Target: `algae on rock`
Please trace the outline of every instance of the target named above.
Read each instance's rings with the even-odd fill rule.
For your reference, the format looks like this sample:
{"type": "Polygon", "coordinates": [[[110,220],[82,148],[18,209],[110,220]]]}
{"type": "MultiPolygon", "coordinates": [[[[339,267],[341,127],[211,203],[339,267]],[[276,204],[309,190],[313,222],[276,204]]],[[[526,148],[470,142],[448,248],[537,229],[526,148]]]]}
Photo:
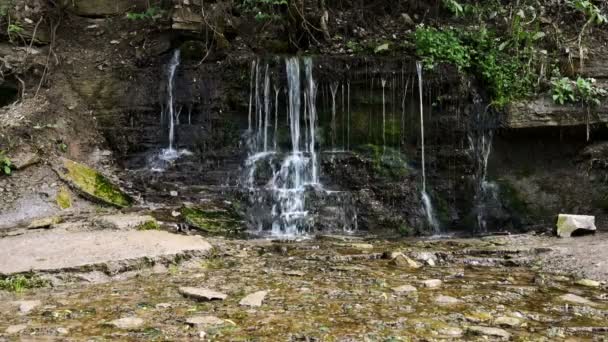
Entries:
{"type": "Polygon", "coordinates": [[[133,204],[133,199],[122,191],[118,186],[112,183],[105,177],[97,171],[87,166],[68,159],[62,159],[62,168],[56,171],[60,178],[84,196],[96,201],[100,202],[120,208],[128,207],[133,204]]]}
{"type": "Polygon", "coordinates": [[[226,233],[231,234],[239,232],[246,228],[239,216],[233,208],[230,208],[226,210],[215,208],[206,209],[194,207],[182,207],[181,213],[188,224],[196,228],[209,233],[218,234],[226,233]]]}

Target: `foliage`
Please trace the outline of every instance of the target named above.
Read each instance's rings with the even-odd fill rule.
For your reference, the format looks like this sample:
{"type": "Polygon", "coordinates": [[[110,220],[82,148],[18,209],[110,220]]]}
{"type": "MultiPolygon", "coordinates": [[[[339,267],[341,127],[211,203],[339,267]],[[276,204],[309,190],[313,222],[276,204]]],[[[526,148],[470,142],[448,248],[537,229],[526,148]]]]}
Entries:
{"type": "Polygon", "coordinates": [[[600,105],[600,99],[608,95],[608,91],[595,85],[596,80],[592,78],[584,78],[580,77],[575,81],[565,77],[552,80],[552,95],[554,102],[562,105],[566,103],[582,103],[586,105],[600,105]]]}
{"type": "Polygon", "coordinates": [[[277,7],[290,5],[289,4],[288,0],[239,0],[240,3],[236,6],[241,10],[247,13],[255,13],[255,19],[259,21],[277,20],[283,17],[279,14],[277,14],[277,7]]]}
{"type": "Polygon", "coordinates": [[[4,151],[0,151],[0,174],[10,175],[12,172],[12,163],[10,159],[5,155],[4,151]]]}
{"type": "Polygon", "coordinates": [[[13,292],[21,292],[26,289],[30,289],[43,287],[48,285],[48,281],[34,275],[17,275],[15,276],[11,276],[0,279],[0,290],[3,290],[13,292]]]}
{"type": "Polygon", "coordinates": [[[163,10],[158,7],[154,6],[150,6],[145,12],[128,12],[126,15],[127,19],[132,20],[152,20],[156,19],[163,14],[163,10]]]}
{"type": "Polygon", "coordinates": [[[464,13],[464,9],[463,7],[458,1],[454,0],[443,0],[442,2],[444,7],[445,7],[452,12],[454,16],[459,17],[463,15],[464,13]]]}
{"type": "Polygon", "coordinates": [[[151,220],[142,224],[137,227],[137,230],[143,231],[152,230],[160,230],[160,226],[157,221],[153,220],[151,220]]]}
{"type": "Polygon", "coordinates": [[[444,62],[453,64],[461,70],[470,67],[471,57],[466,46],[462,43],[455,30],[438,30],[434,28],[421,27],[416,28],[415,37],[417,54],[423,57],[425,68],[432,69],[438,62],[444,62]]]}
{"type": "Polygon", "coordinates": [[[13,33],[18,34],[22,32],[23,32],[23,28],[20,26],[16,24],[10,24],[7,29],[8,33],[13,33]]]}
{"type": "Polygon", "coordinates": [[[589,22],[599,25],[603,24],[608,23],[608,17],[604,14],[601,11],[595,4],[588,0],[575,0],[573,1],[569,1],[570,6],[571,6],[584,14],[587,18],[589,22]]]}

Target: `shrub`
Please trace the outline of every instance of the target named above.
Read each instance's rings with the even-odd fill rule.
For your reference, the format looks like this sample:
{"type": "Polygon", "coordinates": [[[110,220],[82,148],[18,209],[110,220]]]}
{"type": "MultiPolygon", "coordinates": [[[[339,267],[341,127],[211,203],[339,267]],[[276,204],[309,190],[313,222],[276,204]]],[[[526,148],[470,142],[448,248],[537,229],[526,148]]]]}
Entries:
{"type": "Polygon", "coordinates": [[[421,27],[416,28],[415,37],[417,54],[423,58],[425,68],[432,69],[438,62],[444,62],[453,64],[461,70],[470,66],[471,58],[467,48],[462,42],[454,30],[438,30],[434,28],[421,27]]]}
{"type": "Polygon", "coordinates": [[[10,175],[12,172],[12,167],[13,165],[11,160],[5,155],[4,151],[0,151],[0,174],[10,175]]]}
{"type": "Polygon", "coordinates": [[[562,105],[566,103],[581,103],[592,106],[599,105],[601,101],[600,99],[608,95],[608,92],[604,89],[595,85],[596,80],[592,78],[586,78],[578,77],[576,81],[573,80],[566,77],[557,78],[552,81],[552,95],[554,102],[562,105]]]}

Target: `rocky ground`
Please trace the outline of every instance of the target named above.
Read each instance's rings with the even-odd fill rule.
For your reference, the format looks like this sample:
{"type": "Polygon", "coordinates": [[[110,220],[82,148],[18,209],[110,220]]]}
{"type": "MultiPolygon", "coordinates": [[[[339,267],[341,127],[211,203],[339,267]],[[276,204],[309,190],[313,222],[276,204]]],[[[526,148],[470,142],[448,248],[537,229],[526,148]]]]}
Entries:
{"type": "MultiPolygon", "coordinates": [[[[147,250],[142,255],[128,239],[113,246],[92,238],[74,253],[65,253],[64,265],[55,268],[43,267],[46,261],[27,253],[20,257],[22,265],[29,261],[36,272],[26,276],[38,280],[43,287],[15,292],[0,292],[0,340],[47,340],[201,340],[319,341],[478,340],[553,341],[602,341],[608,331],[608,298],[606,294],[608,235],[566,239],[529,235],[498,236],[470,239],[410,239],[394,241],[350,236],[321,236],[300,241],[246,240],[206,238],[214,248],[211,253],[187,253],[183,251],[206,244],[198,237],[165,232],[134,230],[133,215],[130,221],[132,225],[122,225],[111,217],[105,218],[106,229],[83,229],[72,223],[70,232],[65,226],[42,232],[28,231],[21,235],[3,238],[0,242],[10,247],[36,240],[40,250],[58,244],[52,237],[70,234],[141,234],[148,237],[165,234],[164,241],[147,244],[147,250]],[[105,248],[106,257],[82,263],[80,257],[105,248]],[[191,246],[178,251],[166,246],[179,244],[191,246]],[[108,230],[111,224],[122,231],[108,230]]],[[[10,258],[3,257],[0,266],[5,272],[10,258]]]]}

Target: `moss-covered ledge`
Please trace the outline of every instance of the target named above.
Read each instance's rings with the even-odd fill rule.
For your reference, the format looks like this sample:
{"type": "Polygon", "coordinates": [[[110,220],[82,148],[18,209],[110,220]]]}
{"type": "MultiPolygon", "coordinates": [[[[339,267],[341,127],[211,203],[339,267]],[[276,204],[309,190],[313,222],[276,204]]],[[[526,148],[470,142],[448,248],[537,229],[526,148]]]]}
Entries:
{"type": "Polygon", "coordinates": [[[130,207],[133,203],[133,199],[122,191],[118,186],[114,184],[99,172],[87,166],[68,159],[62,158],[60,167],[54,169],[58,176],[73,189],[84,197],[93,201],[109,205],[120,208],[130,207]]]}

